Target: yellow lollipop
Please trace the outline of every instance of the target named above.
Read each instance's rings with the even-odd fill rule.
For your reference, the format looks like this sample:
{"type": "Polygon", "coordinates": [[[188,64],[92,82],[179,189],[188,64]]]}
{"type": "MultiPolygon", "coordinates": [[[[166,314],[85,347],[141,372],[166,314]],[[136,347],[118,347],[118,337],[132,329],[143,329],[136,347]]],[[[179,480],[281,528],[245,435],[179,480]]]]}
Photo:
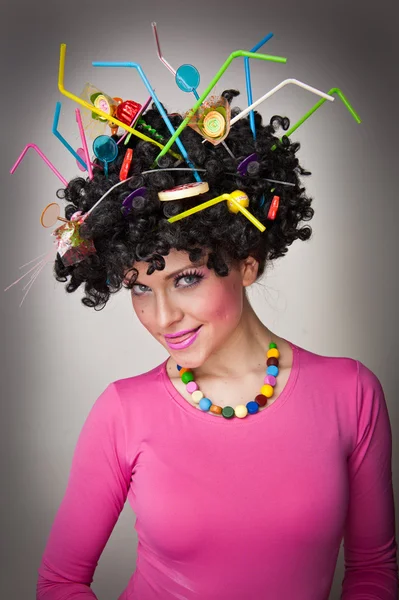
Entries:
{"type": "Polygon", "coordinates": [[[216,138],[221,137],[224,135],[226,127],[226,121],[222,114],[216,110],[210,110],[205,116],[202,123],[202,129],[206,135],[212,138],[216,138]]]}

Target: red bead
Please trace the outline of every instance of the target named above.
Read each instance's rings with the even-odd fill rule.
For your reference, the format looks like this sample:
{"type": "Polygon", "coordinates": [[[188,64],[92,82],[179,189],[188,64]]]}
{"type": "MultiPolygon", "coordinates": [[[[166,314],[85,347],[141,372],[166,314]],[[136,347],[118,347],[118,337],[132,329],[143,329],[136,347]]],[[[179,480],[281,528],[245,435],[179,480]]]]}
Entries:
{"type": "Polygon", "coordinates": [[[278,358],[274,357],[269,357],[267,360],[267,366],[269,366],[273,365],[278,367],[279,366],[279,362],[278,358]]]}
{"type": "Polygon", "coordinates": [[[265,406],[267,402],[268,398],[262,394],[258,394],[255,398],[255,402],[261,407],[265,406]]]}

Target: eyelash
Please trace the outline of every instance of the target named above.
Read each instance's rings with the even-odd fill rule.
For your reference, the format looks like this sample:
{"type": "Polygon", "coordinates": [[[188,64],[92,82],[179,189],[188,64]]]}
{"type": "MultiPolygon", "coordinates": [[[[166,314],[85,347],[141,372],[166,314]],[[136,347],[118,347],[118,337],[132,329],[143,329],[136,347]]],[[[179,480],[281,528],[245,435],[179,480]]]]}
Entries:
{"type": "MultiPolygon", "coordinates": [[[[174,283],[176,288],[176,283],[181,279],[188,277],[195,277],[196,279],[194,282],[188,285],[182,286],[182,289],[186,289],[191,288],[199,284],[204,277],[204,276],[201,272],[194,269],[195,270],[190,270],[181,274],[177,275],[174,279],[174,283]]],[[[132,295],[137,296],[141,296],[145,294],[145,291],[141,293],[136,293],[133,286],[132,290],[132,295]]],[[[142,284],[134,284],[137,285],[144,285],[142,284]]],[[[146,287],[148,286],[143,286],[146,287]]]]}

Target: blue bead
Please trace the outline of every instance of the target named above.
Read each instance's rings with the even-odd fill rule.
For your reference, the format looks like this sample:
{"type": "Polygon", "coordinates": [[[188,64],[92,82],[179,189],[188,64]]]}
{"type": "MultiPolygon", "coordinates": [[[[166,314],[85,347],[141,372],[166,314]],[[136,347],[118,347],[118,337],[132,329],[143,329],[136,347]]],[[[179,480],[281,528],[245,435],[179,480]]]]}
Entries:
{"type": "Polygon", "coordinates": [[[259,411],[259,406],[256,401],[251,401],[246,404],[246,408],[247,408],[249,414],[254,414],[259,411]]]}
{"type": "Polygon", "coordinates": [[[199,405],[200,409],[204,411],[209,411],[210,408],[212,404],[211,400],[208,398],[204,397],[200,400],[199,405]]]}
{"type": "Polygon", "coordinates": [[[177,365],[177,370],[180,371],[182,367],[179,365],[177,365]]]}
{"type": "Polygon", "coordinates": [[[270,375],[277,376],[279,371],[278,367],[274,365],[271,365],[267,367],[266,373],[270,375]]]}

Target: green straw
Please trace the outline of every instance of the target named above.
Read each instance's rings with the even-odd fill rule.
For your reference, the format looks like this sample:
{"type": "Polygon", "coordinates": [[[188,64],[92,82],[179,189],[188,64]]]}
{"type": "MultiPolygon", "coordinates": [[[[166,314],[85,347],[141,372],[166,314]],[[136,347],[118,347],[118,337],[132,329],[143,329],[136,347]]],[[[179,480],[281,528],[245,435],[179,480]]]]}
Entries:
{"type": "MultiPolygon", "coordinates": [[[[326,99],[321,99],[295,124],[284,135],[288,137],[297,129],[321,106],[326,102],[326,99]]],[[[355,111],[343,93],[339,88],[333,88],[327,93],[330,95],[336,94],[342,101],[357,123],[361,124],[361,119],[355,111]]],[[[271,150],[275,150],[277,146],[273,144],[271,150]]],[[[283,140],[280,138],[280,142],[283,140]]]]}
{"type": "Polygon", "coordinates": [[[155,164],[170,148],[176,139],[186,126],[199,107],[219,80],[230,64],[235,58],[245,57],[281,63],[287,63],[287,58],[262,54],[240,50],[236,50],[230,55],[202,94],[189,112],[188,116],[186,117],[158,155],[155,160],[155,164]]]}

